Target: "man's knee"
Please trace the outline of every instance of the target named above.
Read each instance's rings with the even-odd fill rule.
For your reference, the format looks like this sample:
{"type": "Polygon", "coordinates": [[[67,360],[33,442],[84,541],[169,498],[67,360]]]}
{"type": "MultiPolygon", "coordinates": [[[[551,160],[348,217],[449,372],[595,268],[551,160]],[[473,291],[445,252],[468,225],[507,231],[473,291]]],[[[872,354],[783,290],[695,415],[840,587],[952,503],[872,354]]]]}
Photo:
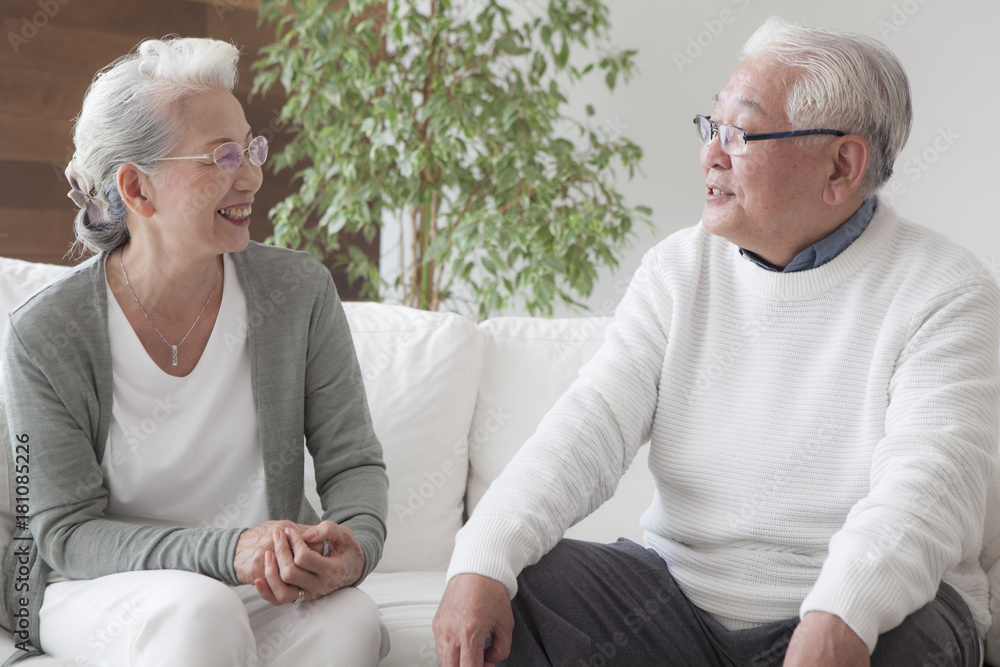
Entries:
{"type": "Polygon", "coordinates": [[[974,618],[968,606],[954,588],[942,582],[936,598],[910,615],[897,627],[880,636],[871,660],[872,667],[906,664],[918,667],[978,667],[980,660],[980,646],[974,618]]]}
{"type": "Polygon", "coordinates": [[[586,544],[569,540],[562,540],[534,564],[527,567],[517,576],[517,593],[511,601],[515,619],[528,607],[538,601],[544,601],[545,606],[566,601],[567,595],[571,597],[575,594],[587,595],[581,588],[587,587],[579,571],[581,551],[586,549],[586,544]]]}
{"type": "Polygon", "coordinates": [[[522,586],[533,587],[539,585],[551,586],[557,582],[565,580],[579,582],[581,578],[601,562],[601,551],[608,549],[611,545],[568,539],[562,539],[548,552],[541,557],[536,563],[525,568],[518,577],[518,589],[521,590],[522,586]]]}

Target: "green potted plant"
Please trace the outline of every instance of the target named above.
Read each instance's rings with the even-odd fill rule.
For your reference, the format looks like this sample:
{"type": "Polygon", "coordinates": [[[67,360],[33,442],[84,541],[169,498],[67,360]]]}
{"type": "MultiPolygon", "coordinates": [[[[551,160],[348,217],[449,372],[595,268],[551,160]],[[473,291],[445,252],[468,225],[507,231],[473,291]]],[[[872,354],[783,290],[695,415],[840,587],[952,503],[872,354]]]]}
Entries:
{"type": "Polygon", "coordinates": [[[297,168],[302,186],[271,210],[275,244],[308,249],[319,257],[332,251],[353,280],[362,280],[362,296],[378,300],[393,289],[404,304],[432,310],[471,302],[479,318],[504,307],[521,306],[532,314],[551,314],[556,299],[574,306],[591,291],[600,266],[615,267],[636,220],[649,223],[650,209],[628,206],[614,184],[616,172],[632,177],[643,153],[627,138],[591,127],[595,110],[588,105],[583,122],[567,116],[566,87],[594,73],[611,89],[634,71],[634,51],[612,49],[608,44],[608,10],[601,0],[551,0],[541,7],[520,4],[515,10],[492,0],[468,3],[445,0],[352,0],[341,4],[330,0],[262,0],[260,17],[276,25],[277,38],[255,64],[254,93],[266,92],[279,82],[288,96],[280,118],[291,133],[289,144],[274,157],[275,170],[297,168]],[[396,221],[401,249],[397,279],[388,281],[377,259],[342,239],[351,236],[371,242],[388,221],[396,221]],[[601,54],[582,65],[571,58],[571,47],[601,54]]]}

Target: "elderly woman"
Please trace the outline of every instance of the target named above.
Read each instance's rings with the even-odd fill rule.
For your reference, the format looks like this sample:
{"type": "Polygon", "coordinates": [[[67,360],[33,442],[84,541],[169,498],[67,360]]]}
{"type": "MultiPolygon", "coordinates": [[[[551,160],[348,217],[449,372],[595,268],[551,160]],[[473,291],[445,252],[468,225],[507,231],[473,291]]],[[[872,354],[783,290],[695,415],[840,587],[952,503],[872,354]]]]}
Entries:
{"type": "Polygon", "coordinates": [[[355,587],[378,563],[385,536],[387,481],[345,315],[328,272],[306,254],[250,243],[248,230],[255,193],[260,186],[268,142],[253,134],[233,93],[238,52],[232,45],[205,38],[145,42],[97,76],[86,96],[75,129],[76,154],[66,171],[79,209],[75,224],[79,242],[98,254],[11,313],[3,360],[11,432],[30,437],[30,532],[19,531],[5,560],[7,609],[19,647],[88,665],[219,667],[254,665],[375,665],[389,647],[375,604],[355,587]],[[304,441],[314,461],[323,514],[321,521],[303,495],[304,441]],[[30,564],[30,575],[18,577],[18,560],[30,564]]]}

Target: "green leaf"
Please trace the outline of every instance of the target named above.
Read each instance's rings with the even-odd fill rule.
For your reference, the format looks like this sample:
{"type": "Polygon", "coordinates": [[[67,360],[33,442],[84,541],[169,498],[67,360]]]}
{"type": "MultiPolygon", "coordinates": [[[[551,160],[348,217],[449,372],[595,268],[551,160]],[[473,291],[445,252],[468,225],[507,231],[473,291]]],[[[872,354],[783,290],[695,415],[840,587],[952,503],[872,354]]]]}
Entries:
{"type": "Polygon", "coordinates": [[[569,45],[568,41],[564,39],[562,46],[558,53],[555,54],[555,64],[558,69],[564,69],[569,59],[569,45]]]}
{"type": "Polygon", "coordinates": [[[324,229],[328,237],[333,236],[340,232],[347,223],[347,219],[341,213],[338,209],[330,207],[326,210],[320,219],[318,224],[320,228],[324,229]]]}
{"type": "Polygon", "coordinates": [[[542,264],[547,268],[556,273],[561,273],[565,271],[565,266],[560,260],[552,256],[547,256],[542,258],[542,264]]]}
{"type": "MultiPolygon", "coordinates": [[[[383,286],[375,244],[383,219],[403,225],[404,247],[416,238],[423,264],[404,266],[394,285],[402,296],[427,305],[455,294],[470,294],[480,317],[506,306],[549,315],[556,301],[575,307],[593,288],[601,266],[614,267],[636,221],[650,225],[651,209],[630,206],[615,186],[618,174],[631,178],[641,161],[642,149],[625,137],[604,138],[569,115],[568,95],[580,78],[600,69],[610,89],[634,71],[635,51],[615,49],[608,41],[608,0],[554,0],[525,21],[496,0],[474,5],[449,1],[399,0],[385,6],[369,0],[348,0],[333,10],[328,0],[263,0],[259,16],[274,27],[275,37],[252,66],[255,95],[281,84],[289,96],[279,112],[281,145],[265,169],[294,169],[293,191],[269,213],[274,226],[273,242],[332,258],[367,298],[379,299],[383,286]]],[[[585,106],[588,119],[597,115],[592,105],[585,106]]],[[[398,242],[398,230],[394,227],[388,242],[398,242]]]]}
{"type": "Polygon", "coordinates": [[[491,274],[495,276],[500,272],[500,266],[489,256],[484,256],[481,261],[484,268],[491,274]]]}

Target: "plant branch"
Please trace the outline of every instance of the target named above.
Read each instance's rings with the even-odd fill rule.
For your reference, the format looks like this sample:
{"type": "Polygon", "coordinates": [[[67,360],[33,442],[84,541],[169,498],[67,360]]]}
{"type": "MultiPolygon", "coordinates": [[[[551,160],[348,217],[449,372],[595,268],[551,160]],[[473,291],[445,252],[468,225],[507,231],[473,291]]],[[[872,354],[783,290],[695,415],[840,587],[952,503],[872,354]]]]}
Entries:
{"type": "Polygon", "coordinates": [[[553,302],[575,303],[592,288],[597,265],[612,265],[634,220],[648,221],[649,209],[629,206],[614,185],[614,170],[620,164],[631,174],[641,158],[640,148],[623,137],[603,141],[592,131],[568,140],[566,128],[584,128],[567,114],[568,88],[593,71],[612,89],[616,79],[628,80],[635,52],[606,50],[608,0],[546,0],[526,23],[512,24],[510,11],[494,0],[456,10],[450,0],[396,0],[391,4],[357,2],[328,4],[323,0],[261,0],[261,16],[276,22],[276,43],[264,49],[256,65],[255,91],[279,84],[289,95],[280,116],[289,140],[268,166],[299,169],[299,189],[273,209],[277,241],[295,245],[321,256],[339,246],[338,256],[350,258],[351,275],[372,281],[371,294],[383,284],[374,261],[364,263],[369,249],[348,234],[370,235],[389,217],[399,222],[399,287],[405,305],[434,309],[464,305],[467,294],[480,317],[516,301],[533,313],[551,313],[553,302]],[[569,50],[582,51],[589,64],[569,50]]]}

